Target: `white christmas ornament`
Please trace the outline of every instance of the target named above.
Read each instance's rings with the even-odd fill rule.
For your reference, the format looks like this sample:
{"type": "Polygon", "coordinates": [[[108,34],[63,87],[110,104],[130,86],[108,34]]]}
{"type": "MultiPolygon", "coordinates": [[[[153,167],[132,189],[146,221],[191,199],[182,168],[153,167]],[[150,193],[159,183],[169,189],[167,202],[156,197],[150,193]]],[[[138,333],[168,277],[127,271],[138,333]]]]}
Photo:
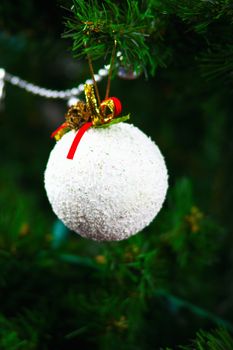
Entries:
{"type": "Polygon", "coordinates": [[[50,155],[45,173],[45,186],[49,200],[56,215],[72,230],[87,238],[100,241],[116,241],[125,239],[137,233],[150,224],[161,208],[165,198],[168,186],[168,176],[164,159],[155,143],[134,125],[125,123],[120,123],[104,128],[90,128],[83,136],[72,160],[67,158],[67,154],[77,132],[71,131],[65,134],[56,144],[50,155]]]}

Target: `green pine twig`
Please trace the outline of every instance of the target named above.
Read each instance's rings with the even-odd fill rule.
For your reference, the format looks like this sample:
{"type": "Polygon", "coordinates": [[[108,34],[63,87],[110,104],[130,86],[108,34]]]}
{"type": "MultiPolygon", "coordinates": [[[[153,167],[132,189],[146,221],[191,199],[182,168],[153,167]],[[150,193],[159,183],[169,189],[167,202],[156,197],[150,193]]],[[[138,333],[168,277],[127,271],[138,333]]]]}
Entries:
{"type": "Polygon", "coordinates": [[[66,25],[66,31],[63,35],[64,38],[71,38],[73,42],[72,50],[75,57],[80,58],[84,58],[91,54],[93,61],[102,58],[109,60],[116,41],[118,49],[122,54],[123,60],[121,63],[125,66],[130,66],[137,70],[145,70],[148,64],[153,72],[156,66],[156,62],[151,58],[149,45],[147,41],[154,17],[149,2],[147,6],[143,6],[137,1],[131,1],[123,2],[120,6],[109,0],[101,2],[94,0],[90,1],[84,0],[73,0],[73,5],[71,9],[73,17],[67,18],[66,25]]]}

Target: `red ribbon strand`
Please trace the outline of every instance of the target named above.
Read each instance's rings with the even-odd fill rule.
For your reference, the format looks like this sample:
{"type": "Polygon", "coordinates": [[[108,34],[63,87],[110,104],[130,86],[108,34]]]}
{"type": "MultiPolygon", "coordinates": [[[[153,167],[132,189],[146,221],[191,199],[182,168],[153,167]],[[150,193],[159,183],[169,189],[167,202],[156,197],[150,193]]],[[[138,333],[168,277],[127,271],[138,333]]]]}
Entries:
{"type": "Polygon", "coordinates": [[[77,132],[77,134],[76,134],[69,151],[67,155],[67,159],[73,159],[75,153],[79,143],[81,139],[84,134],[93,124],[92,122],[86,122],[77,132]]]}
{"type": "Polygon", "coordinates": [[[57,128],[50,136],[52,138],[54,138],[58,132],[65,128],[66,126],[67,128],[67,123],[66,122],[64,123],[57,128]]]}
{"type": "Polygon", "coordinates": [[[115,110],[114,113],[114,117],[119,116],[117,115],[121,114],[122,110],[122,106],[121,102],[118,98],[114,97],[111,97],[107,99],[103,101],[103,102],[107,100],[112,100],[114,103],[115,110]]]}

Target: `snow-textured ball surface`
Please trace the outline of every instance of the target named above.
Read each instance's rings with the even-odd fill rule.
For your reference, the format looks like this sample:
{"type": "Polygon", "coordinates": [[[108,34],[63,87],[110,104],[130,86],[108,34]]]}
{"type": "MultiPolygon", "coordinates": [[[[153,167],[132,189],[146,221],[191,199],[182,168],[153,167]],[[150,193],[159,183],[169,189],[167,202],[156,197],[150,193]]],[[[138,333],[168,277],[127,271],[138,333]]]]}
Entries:
{"type": "Polygon", "coordinates": [[[165,198],[168,186],[166,165],[158,147],[141,131],[131,124],[121,123],[105,128],[90,128],[83,136],[72,160],[66,158],[76,133],[72,130],[66,134],[56,144],[50,155],[45,173],[45,186],[49,200],[56,215],[72,230],[87,238],[100,241],[112,241],[123,240],[137,233],[150,224],[161,208],[165,198]]]}

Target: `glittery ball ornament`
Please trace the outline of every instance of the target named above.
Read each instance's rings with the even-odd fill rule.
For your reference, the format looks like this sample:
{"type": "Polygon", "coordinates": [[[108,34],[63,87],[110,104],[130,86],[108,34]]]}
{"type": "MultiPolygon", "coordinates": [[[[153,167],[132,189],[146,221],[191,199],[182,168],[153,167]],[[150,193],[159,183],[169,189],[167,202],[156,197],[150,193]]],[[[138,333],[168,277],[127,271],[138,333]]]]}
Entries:
{"type": "Polygon", "coordinates": [[[45,172],[45,189],[54,212],[63,223],[72,230],[87,238],[99,241],[117,241],[125,239],[137,233],[150,224],[160,210],[165,199],[168,186],[168,179],[167,170],[164,159],[159,149],[154,142],[135,126],[125,123],[120,123],[104,128],[91,128],[84,134],[72,160],[67,158],[67,154],[76,134],[74,130],[67,133],[57,142],[50,155],[45,172]]]}

